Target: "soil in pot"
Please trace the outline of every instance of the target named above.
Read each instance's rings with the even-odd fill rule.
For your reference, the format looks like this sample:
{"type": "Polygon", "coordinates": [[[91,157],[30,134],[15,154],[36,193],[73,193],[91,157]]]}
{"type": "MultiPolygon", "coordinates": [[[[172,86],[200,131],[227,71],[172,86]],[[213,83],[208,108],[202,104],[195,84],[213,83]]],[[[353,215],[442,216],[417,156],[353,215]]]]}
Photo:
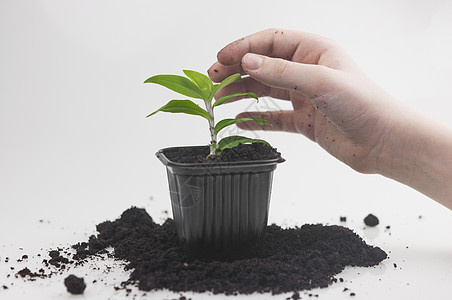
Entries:
{"type": "Polygon", "coordinates": [[[263,143],[255,143],[251,144],[239,144],[238,146],[228,149],[224,149],[218,156],[206,158],[209,154],[209,148],[208,146],[197,148],[190,147],[177,149],[177,151],[168,151],[164,153],[171,161],[179,163],[204,163],[225,162],[248,161],[264,160],[280,158],[281,154],[274,148],[263,143]]]}

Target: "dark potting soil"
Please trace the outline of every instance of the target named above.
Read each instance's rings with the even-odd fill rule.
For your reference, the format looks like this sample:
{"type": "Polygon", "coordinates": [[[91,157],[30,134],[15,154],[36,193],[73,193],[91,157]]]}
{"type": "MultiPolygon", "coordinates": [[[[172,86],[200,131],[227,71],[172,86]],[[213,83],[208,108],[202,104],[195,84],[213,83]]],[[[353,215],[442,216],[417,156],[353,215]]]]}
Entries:
{"type": "Polygon", "coordinates": [[[26,267],[17,272],[17,274],[22,277],[27,277],[32,279],[38,277],[42,278],[46,278],[47,277],[40,272],[33,272],[29,269],[26,267]]]}
{"type": "Polygon", "coordinates": [[[74,275],[69,275],[69,276],[65,278],[64,283],[66,287],[68,292],[75,295],[82,294],[83,294],[84,291],[86,287],[86,285],[83,278],[80,278],[74,275]]]}
{"type": "Polygon", "coordinates": [[[337,280],[333,277],[347,266],[360,266],[367,267],[376,265],[386,258],[387,254],[379,248],[367,245],[357,234],[342,226],[304,225],[298,228],[284,229],[276,225],[268,226],[263,242],[248,251],[225,256],[202,258],[189,255],[179,244],[173,220],[169,219],[161,225],[156,224],[144,209],[132,207],[124,212],[118,220],[102,222],[97,227],[99,234],[90,238],[86,248],[79,246],[77,252],[81,251],[90,255],[104,251],[109,246],[114,247],[114,257],[128,262],[126,269],[133,269],[132,273],[126,284],[137,284],[141,290],[166,289],[179,292],[185,291],[223,293],[228,294],[262,292],[280,293],[304,290],[319,287],[326,287],[337,280]]]}
{"type": "MultiPolygon", "coordinates": [[[[205,256],[193,255],[180,246],[173,220],[168,218],[161,226],[154,222],[144,209],[133,207],[123,212],[120,218],[114,221],[106,221],[97,225],[98,236],[91,236],[88,242],[80,242],[67,249],[50,250],[43,263],[51,272],[44,274],[44,268],[35,273],[26,268],[18,272],[18,276],[32,280],[37,277],[45,279],[68,268],[73,268],[99,258],[101,254],[107,254],[125,262],[127,270],[132,270],[130,278],[114,289],[124,289],[129,292],[128,286],[134,285],[144,291],[164,288],[177,292],[189,291],[234,294],[244,294],[269,292],[274,294],[292,292],[296,295],[298,291],[328,286],[338,280],[335,276],[347,266],[357,266],[366,267],[375,266],[388,257],[381,248],[367,245],[359,236],[349,229],[341,226],[328,226],[317,224],[285,229],[273,224],[267,227],[263,241],[251,247],[246,251],[205,256]],[[110,246],[115,250],[111,253],[107,250],[110,246]]],[[[83,293],[86,285],[83,279],[72,275],[65,279],[65,284],[69,293],[83,293]]]]}
{"type": "Polygon", "coordinates": [[[218,156],[206,158],[210,154],[209,146],[199,147],[192,147],[180,148],[176,150],[168,151],[164,152],[168,159],[174,162],[183,163],[207,163],[224,162],[247,161],[266,160],[280,158],[281,154],[274,148],[262,143],[255,143],[251,144],[239,144],[238,146],[228,149],[224,149],[218,156]]]}
{"type": "Polygon", "coordinates": [[[379,220],[375,215],[371,214],[368,214],[364,219],[364,223],[368,226],[373,227],[378,225],[379,224],[379,220]]]}

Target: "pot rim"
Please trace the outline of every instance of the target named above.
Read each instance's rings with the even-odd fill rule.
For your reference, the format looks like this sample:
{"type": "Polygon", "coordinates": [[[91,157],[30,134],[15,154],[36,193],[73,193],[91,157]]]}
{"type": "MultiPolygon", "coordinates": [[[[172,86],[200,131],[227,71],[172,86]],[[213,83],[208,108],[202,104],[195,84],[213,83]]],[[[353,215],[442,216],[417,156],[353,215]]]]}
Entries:
{"type": "Polygon", "coordinates": [[[157,151],[155,154],[160,161],[166,166],[174,167],[187,168],[192,168],[207,167],[211,168],[215,166],[222,167],[236,167],[258,165],[264,165],[281,163],[286,160],[280,156],[276,158],[272,159],[262,160],[254,160],[240,161],[228,162],[196,163],[182,163],[171,161],[164,153],[164,151],[181,149],[184,148],[196,148],[207,147],[203,145],[198,145],[196,146],[178,146],[163,148],[157,151]]]}

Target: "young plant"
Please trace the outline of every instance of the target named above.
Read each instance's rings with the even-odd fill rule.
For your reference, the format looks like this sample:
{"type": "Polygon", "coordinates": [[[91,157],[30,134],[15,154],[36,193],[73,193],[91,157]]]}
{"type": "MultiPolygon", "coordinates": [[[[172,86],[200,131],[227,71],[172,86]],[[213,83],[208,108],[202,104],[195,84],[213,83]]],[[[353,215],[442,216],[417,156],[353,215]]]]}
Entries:
{"type": "Polygon", "coordinates": [[[253,121],[261,125],[271,124],[263,119],[255,117],[232,119],[224,119],[215,123],[214,112],[214,108],[221,105],[238,96],[247,96],[259,100],[255,93],[248,92],[231,94],[223,96],[215,101],[213,101],[215,95],[219,90],[232,83],[242,81],[241,74],[235,74],[228,77],[218,84],[214,84],[205,74],[190,70],[184,70],[185,77],[177,75],[158,75],[148,78],[144,83],[153,83],[161,85],[182,95],[197,99],[201,99],[204,103],[205,109],[202,108],[194,102],[190,100],[172,100],[152,113],[147,116],[148,117],[153,115],[160,111],[165,112],[178,113],[182,113],[201,116],[207,120],[209,125],[210,139],[210,156],[214,156],[218,154],[223,150],[227,148],[231,148],[240,144],[259,142],[269,144],[265,141],[260,139],[254,139],[241,136],[229,136],[217,141],[218,133],[223,129],[229,126],[240,122],[253,121]]]}

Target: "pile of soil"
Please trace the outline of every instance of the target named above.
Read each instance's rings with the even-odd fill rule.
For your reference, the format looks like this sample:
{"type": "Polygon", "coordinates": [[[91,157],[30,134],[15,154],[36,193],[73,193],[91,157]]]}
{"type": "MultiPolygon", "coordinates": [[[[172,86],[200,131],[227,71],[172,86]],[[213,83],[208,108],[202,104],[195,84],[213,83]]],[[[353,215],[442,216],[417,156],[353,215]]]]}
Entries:
{"type": "Polygon", "coordinates": [[[274,148],[263,143],[253,143],[251,144],[239,144],[238,146],[228,149],[224,149],[220,154],[213,157],[208,157],[210,151],[208,146],[198,147],[187,147],[169,150],[164,152],[164,153],[169,160],[180,163],[208,163],[225,162],[248,161],[264,160],[281,158],[281,154],[274,148]]]}
{"type": "MultiPolygon", "coordinates": [[[[197,255],[186,250],[180,245],[173,220],[168,218],[162,225],[155,223],[144,209],[132,207],[122,213],[121,217],[114,221],[106,221],[97,225],[98,234],[91,236],[87,242],[80,242],[67,249],[60,248],[48,251],[48,258],[43,258],[43,265],[51,271],[47,273],[41,268],[37,273],[25,268],[15,275],[32,281],[38,278],[49,278],[53,275],[95,260],[105,254],[126,263],[125,270],[132,270],[130,278],[114,289],[125,289],[128,296],[133,285],[144,291],[164,288],[177,292],[203,292],[224,293],[228,295],[270,292],[274,294],[293,292],[293,299],[298,299],[298,292],[319,287],[326,287],[339,280],[335,276],[347,266],[357,266],[366,267],[375,266],[388,257],[381,248],[367,245],[359,236],[349,229],[341,226],[316,224],[286,229],[273,224],[267,227],[264,239],[258,244],[253,245],[246,251],[197,255]],[[107,250],[110,246],[114,248],[113,252],[107,250]]],[[[86,286],[83,279],[70,275],[64,281],[69,293],[82,294],[86,286]]]]}
{"type": "Polygon", "coordinates": [[[90,237],[89,242],[84,245],[78,244],[76,257],[94,255],[105,250],[109,246],[114,247],[115,258],[127,261],[126,269],[133,269],[132,273],[125,285],[137,284],[140,290],[166,289],[178,292],[188,291],[201,292],[210,291],[214,293],[243,294],[270,292],[274,294],[310,289],[320,287],[325,287],[338,280],[333,277],[347,266],[358,266],[367,267],[376,265],[386,258],[387,254],[379,248],[367,245],[359,236],[349,229],[341,226],[305,225],[296,228],[284,229],[276,225],[267,226],[265,237],[261,243],[244,252],[218,256],[199,257],[188,254],[179,243],[173,220],[168,219],[162,225],[156,224],[144,209],[133,207],[124,212],[118,220],[102,222],[97,227],[99,235],[90,237]]]}

